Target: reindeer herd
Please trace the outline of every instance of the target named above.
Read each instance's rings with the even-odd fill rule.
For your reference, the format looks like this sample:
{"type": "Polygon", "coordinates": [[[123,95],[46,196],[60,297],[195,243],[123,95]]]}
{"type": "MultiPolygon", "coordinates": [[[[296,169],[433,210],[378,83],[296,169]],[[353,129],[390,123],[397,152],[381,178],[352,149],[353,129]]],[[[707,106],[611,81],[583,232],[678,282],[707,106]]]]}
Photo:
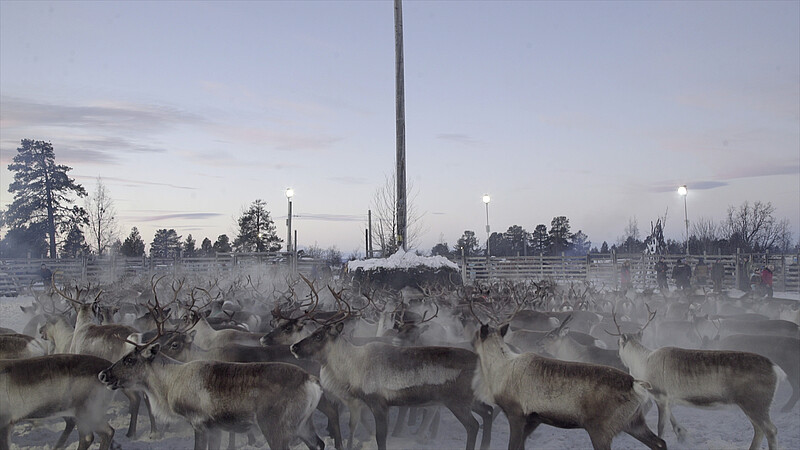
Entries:
{"type": "Polygon", "coordinates": [[[220,448],[226,436],[228,449],[237,447],[237,440],[280,450],[297,444],[313,449],[324,449],[326,436],[336,449],[353,448],[364,435],[379,449],[392,448],[392,438],[401,434],[412,416],[422,418],[418,433],[436,440],[441,415],[450,412],[463,427],[465,449],[491,449],[493,420],[501,410],[510,425],[508,449],[521,449],[538,425],[585,429],[595,449],[610,449],[614,437],[625,432],[650,449],[666,449],[664,436],[667,420],[681,443],[689,433],[672,414],[674,404],[701,408],[736,405],[754,426],[750,449],[760,449],[765,437],[770,450],[778,449],[777,432],[769,413],[780,382],[791,385],[791,397],[782,401],[782,413],[791,412],[800,397],[800,313],[796,300],[730,298],[721,292],[663,293],[607,290],[589,283],[561,285],[548,280],[486,283],[473,286],[420,286],[398,292],[305,277],[244,275],[229,279],[158,276],[109,286],[75,284],[55,275],[49,288],[30,290],[36,301],[22,310],[31,318],[22,333],[0,328],[0,450],[10,448],[15,426],[21,422],[63,417],[64,430],[53,446],[63,449],[77,427],[79,450],[87,449],[97,439],[102,450],[112,448],[114,435],[108,416],[119,408],[116,390],[125,395],[130,439],[144,439],[136,429],[141,404],[147,412],[151,440],[187,424],[194,431],[194,449],[220,448]],[[655,434],[644,418],[654,402],[659,417],[655,434]],[[326,435],[315,428],[314,413],[327,422],[326,435]],[[348,416],[346,430],[340,424],[348,416]]]}

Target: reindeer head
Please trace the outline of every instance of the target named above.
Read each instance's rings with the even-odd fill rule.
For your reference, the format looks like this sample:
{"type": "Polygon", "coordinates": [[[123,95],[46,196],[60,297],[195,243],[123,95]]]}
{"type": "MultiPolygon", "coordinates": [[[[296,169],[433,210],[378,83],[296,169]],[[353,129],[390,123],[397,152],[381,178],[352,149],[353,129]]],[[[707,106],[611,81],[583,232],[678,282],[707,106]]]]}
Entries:
{"type": "Polygon", "coordinates": [[[147,387],[146,382],[152,369],[152,365],[160,350],[160,344],[155,343],[145,346],[138,346],[132,351],[106,369],[99,373],[98,378],[108,388],[112,390],[121,389],[143,389],[147,387]]]}

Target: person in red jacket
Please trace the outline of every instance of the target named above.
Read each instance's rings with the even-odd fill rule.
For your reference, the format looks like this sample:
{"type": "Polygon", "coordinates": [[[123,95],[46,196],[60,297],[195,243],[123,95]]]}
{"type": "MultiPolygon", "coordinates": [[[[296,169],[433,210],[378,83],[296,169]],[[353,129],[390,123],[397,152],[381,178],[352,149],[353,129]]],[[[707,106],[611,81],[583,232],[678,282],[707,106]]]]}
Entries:
{"type": "Polygon", "coordinates": [[[766,298],[773,298],[773,274],[774,266],[770,265],[766,265],[763,269],[761,273],[761,280],[762,284],[766,290],[766,298]]]}

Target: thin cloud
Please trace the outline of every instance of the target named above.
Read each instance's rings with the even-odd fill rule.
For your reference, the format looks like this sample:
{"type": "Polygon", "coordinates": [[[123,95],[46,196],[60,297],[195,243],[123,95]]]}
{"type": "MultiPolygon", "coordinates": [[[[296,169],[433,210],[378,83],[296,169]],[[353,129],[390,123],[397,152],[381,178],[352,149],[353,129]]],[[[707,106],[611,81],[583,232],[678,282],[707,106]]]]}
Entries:
{"type": "MultiPolygon", "coordinates": [[[[729,182],[719,181],[696,181],[685,183],[690,190],[709,190],[729,185],[729,182]]],[[[663,181],[645,188],[647,191],[655,193],[671,192],[676,190],[679,185],[680,184],[676,182],[663,181]]]]}
{"type": "MultiPolygon", "coordinates": [[[[104,182],[113,182],[122,184],[130,187],[145,186],[163,186],[177,189],[196,190],[197,187],[183,186],[167,183],[161,183],[149,181],[128,179],[115,177],[106,177],[102,177],[104,182]]],[[[96,176],[76,175],[75,179],[89,179],[93,180],[97,178],[96,176]]]]}
{"type": "Polygon", "coordinates": [[[198,124],[204,121],[199,116],[182,111],[175,108],[158,105],[135,104],[114,102],[103,102],[92,105],[64,105],[4,96],[1,99],[3,106],[2,127],[7,129],[19,127],[58,127],[122,130],[131,130],[140,133],[144,131],[164,131],[175,125],[191,123],[198,124]]]}
{"type": "Polygon", "coordinates": [[[796,175],[800,174],[800,163],[796,162],[764,164],[760,165],[756,164],[748,164],[732,168],[718,174],[719,178],[746,178],[779,175],[796,175]]]}
{"type": "Polygon", "coordinates": [[[476,146],[481,145],[481,142],[475,139],[470,136],[465,134],[455,133],[442,133],[437,135],[437,139],[443,140],[459,144],[471,146],[476,146]]]}
{"type": "Polygon", "coordinates": [[[202,220],[215,218],[224,215],[220,213],[176,213],[172,214],[168,214],[148,216],[143,216],[129,217],[133,219],[146,222],[160,221],[177,219],[178,220],[202,220]]]}

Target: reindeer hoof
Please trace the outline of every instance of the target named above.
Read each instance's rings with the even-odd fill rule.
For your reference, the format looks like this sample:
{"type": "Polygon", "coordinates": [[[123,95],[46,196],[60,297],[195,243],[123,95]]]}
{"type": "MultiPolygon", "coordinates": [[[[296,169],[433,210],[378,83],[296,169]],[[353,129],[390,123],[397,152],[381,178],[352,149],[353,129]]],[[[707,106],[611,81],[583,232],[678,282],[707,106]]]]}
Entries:
{"type": "Polygon", "coordinates": [[[686,442],[688,435],[687,431],[681,427],[677,427],[675,431],[677,436],[678,442],[682,444],[686,442]]]}

